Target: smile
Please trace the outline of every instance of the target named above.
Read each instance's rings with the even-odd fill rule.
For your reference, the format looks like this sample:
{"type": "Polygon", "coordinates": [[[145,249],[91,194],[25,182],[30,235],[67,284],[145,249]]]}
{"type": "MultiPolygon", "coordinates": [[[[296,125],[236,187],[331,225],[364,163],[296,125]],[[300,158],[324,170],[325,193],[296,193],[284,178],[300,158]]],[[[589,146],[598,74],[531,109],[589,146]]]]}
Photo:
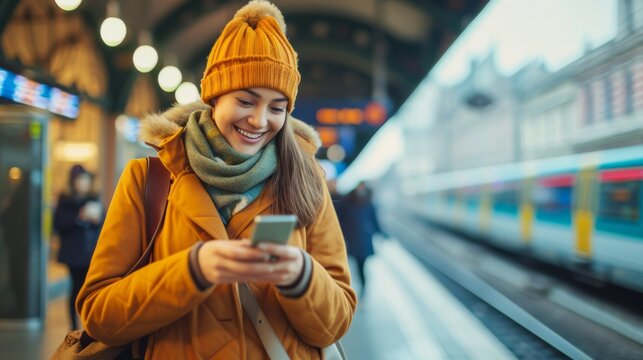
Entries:
{"type": "Polygon", "coordinates": [[[266,133],[252,133],[244,130],[237,127],[235,127],[236,131],[242,135],[250,139],[257,139],[266,133]]]}

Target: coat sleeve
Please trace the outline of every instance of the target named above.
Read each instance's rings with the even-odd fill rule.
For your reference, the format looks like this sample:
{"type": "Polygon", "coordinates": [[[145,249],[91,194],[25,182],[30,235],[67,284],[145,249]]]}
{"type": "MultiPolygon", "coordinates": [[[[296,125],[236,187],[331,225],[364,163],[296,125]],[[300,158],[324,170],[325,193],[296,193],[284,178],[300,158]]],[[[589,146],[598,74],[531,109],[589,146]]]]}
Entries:
{"type": "Polygon", "coordinates": [[[76,306],[88,334],[94,338],[112,346],[118,345],[133,341],[175,321],[186,314],[209,295],[209,291],[199,291],[189,271],[189,248],[149,264],[129,275],[124,276],[142,255],[145,232],[144,203],[142,195],[145,182],[146,166],[144,158],[128,162],[120,179],[106,217],[86,279],[77,299],[76,306]]]}
{"type": "Polygon", "coordinates": [[[324,184],[325,199],[316,222],[307,229],[307,245],[306,251],[312,256],[312,275],[308,289],[300,297],[291,298],[282,294],[278,295],[278,300],[285,312],[290,322],[304,341],[311,345],[322,348],[332,344],[343,336],[349,329],[355,309],[357,301],[355,293],[350,286],[350,275],[345,246],[340,226],[327,189],[324,184]]]}

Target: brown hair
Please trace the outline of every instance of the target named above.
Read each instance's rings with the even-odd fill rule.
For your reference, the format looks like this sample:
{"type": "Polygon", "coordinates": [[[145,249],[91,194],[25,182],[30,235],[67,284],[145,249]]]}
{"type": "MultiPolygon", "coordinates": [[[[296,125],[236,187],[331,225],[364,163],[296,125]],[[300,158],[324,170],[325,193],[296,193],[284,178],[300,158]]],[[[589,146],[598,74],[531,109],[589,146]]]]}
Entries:
{"type": "Polygon", "coordinates": [[[282,129],[277,136],[276,142],[278,155],[278,164],[270,182],[276,198],[272,211],[278,214],[295,214],[298,218],[298,226],[307,226],[313,224],[323,200],[323,186],[321,176],[321,169],[314,157],[307,154],[299,147],[289,120],[286,120],[282,129]]]}

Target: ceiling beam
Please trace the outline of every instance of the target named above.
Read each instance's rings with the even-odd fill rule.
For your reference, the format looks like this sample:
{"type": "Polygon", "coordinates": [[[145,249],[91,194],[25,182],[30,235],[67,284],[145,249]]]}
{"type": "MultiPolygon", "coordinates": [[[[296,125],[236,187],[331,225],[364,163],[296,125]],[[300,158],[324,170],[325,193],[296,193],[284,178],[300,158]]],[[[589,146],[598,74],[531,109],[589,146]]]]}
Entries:
{"type": "MultiPolygon", "coordinates": [[[[463,21],[463,15],[452,10],[446,8],[442,5],[438,4],[434,1],[420,0],[404,0],[407,2],[423,10],[428,15],[438,24],[440,24],[450,31],[457,33],[460,33],[466,26],[463,21]]],[[[473,14],[478,13],[477,9],[474,9],[473,14]]]]}
{"type": "MultiPolygon", "coordinates": [[[[342,64],[358,71],[372,76],[372,54],[367,51],[359,51],[354,47],[339,45],[331,41],[326,41],[318,39],[301,39],[293,41],[293,46],[297,51],[301,61],[304,59],[315,59],[315,61],[342,64]]],[[[411,76],[403,71],[403,69],[393,68],[389,65],[388,71],[390,81],[396,82],[403,87],[412,86],[415,82],[411,76]]],[[[204,68],[207,57],[210,51],[209,45],[196,53],[188,63],[186,68],[195,69],[200,69],[199,72],[204,68]]]]}
{"type": "MultiPolygon", "coordinates": [[[[339,46],[332,42],[322,41],[314,39],[302,39],[301,42],[293,42],[294,47],[298,50],[300,64],[304,63],[308,64],[313,63],[325,63],[335,65],[353,71],[371,78],[373,69],[372,60],[372,55],[368,52],[363,52],[355,51],[355,47],[339,46]]],[[[402,93],[410,93],[416,85],[419,80],[403,72],[403,69],[388,65],[387,73],[389,87],[393,87],[402,93]]],[[[202,71],[206,65],[205,60],[210,49],[209,47],[201,50],[187,68],[198,69],[197,73],[192,75],[198,80],[202,71]]]]}
{"type": "MultiPolygon", "coordinates": [[[[367,73],[371,75],[372,69],[373,45],[375,40],[373,30],[370,24],[342,16],[324,15],[301,13],[289,18],[288,24],[294,32],[290,37],[290,41],[301,56],[307,56],[308,52],[313,51],[323,59],[330,58],[329,54],[325,56],[324,51],[329,50],[334,54],[345,52],[359,54],[360,62],[353,62],[367,65],[367,73]],[[309,27],[317,21],[326,22],[331,30],[325,37],[317,37],[309,27]],[[368,44],[359,47],[353,39],[352,35],[358,31],[366,31],[369,38],[368,44]],[[325,50],[315,50],[315,46],[319,46],[325,50]],[[346,30],[339,31],[340,27],[346,30]]],[[[440,44],[437,40],[424,41],[423,45],[401,40],[389,34],[384,33],[384,40],[389,47],[387,61],[393,61],[402,55],[408,58],[419,57],[420,63],[433,63],[438,59],[423,59],[423,54],[431,54],[421,51],[426,46],[433,48],[440,44]]],[[[189,55],[182,67],[190,69],[197,69],[203,66],[211,50],[212,42],[208,42],[194,47],[198,49],[189,55]]],[[[412,73],[403,66],[399,66],[395,71],[399,76],[401,83],[408,83],[413,78],[418,76],[417,71],[412,73]]],[[[389,64],[390,68],[400,64],[389,64]]],[[[427,69],[423,69],[423,75],[427,69]]]]}
{"type": "MultiPolygon", "coordinates": [[[[331,42],[309,40],[297,43],[296,47],[302,60],[308,60],[313,59],[319,62],[324,62],[343,65],[365,74],[367,74],[372,78],[373,70],[372,56],[370,53],[355,51],[355,48],[343,46],[339,46],[331,42]]],[[[400,69],[392,67],[387,63],[388,81],[394,83],[403,88],[411,87],[414,80],[400,69]]]]}
{"type": "MultiPolygon", "coordinates": [[[[152,33],[155,43],[162,45],[175,35],[178,29],[189,27],[191,23],[200,17],[220,10],[231,4],[238,2],[234,0],[219,0],[215,2],[199,0],[191,0],[183,3],[178,6],[153,26],[152,33]]],[[[371,29],[379,25],[374,21],[364,21],[357,18],[337,13],[321,13],[318,11],[304,11],[298,10],[294,12],[289,12],[287,7],[283,7],[282,10],[287,23],[297,22],[297,19],[306,19],[309,21],[314,21],[325,20],[336,21],[340,20],[346,23],[353,23],[353,26],[361,26],[366,29],[371,29]]],[[[436,13],[440,14],[445,13],[446,15],[440,17],[439,21],[445,21],[451,27],[457,27],[455,22],[449,19],[453,18],[453,14],[436,5],[436,13]]],[[[426,6],[423,7],[418,4],[424,4],[424,0],[404,0],[416,3],[415,5],[425,10],[426,6]]],[[[396,41],[403,41],[384,28],[383,29],[388,37],[396,39],[396,41]]],[[[429,5],[430,8],[435,5],[429,5]]]]}
{"type": "Polygon", "coordinates": [[[231,3],[239,2],[240,1],[230,0],[204,1],[200,0],[189,0],[182,3],[167,14],[164,18],[153,25],[152,33],[155,43],[162,45],[177,33],[177,29],[183,29],[190,26],[190,24],[195,19],[210,13],[217,11],[231,3]]]}

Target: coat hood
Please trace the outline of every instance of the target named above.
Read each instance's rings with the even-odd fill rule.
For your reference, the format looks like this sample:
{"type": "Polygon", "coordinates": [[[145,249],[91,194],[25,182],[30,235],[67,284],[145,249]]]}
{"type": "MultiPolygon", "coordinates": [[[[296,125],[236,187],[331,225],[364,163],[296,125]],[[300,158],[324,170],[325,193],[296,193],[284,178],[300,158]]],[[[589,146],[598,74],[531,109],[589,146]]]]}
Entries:
{"type": "MultiPolygon", "coordinates": [[[[152,145],[157,146],[165,139],[185,127],[190,114],[195,111],[204,110],[211,110],[210,106],[200,101],[181,105],[176,105],[164,112],[145,116],[141,120],[139,137],[141,141],[152,145]]],[[[291,116],[287,115],[294,132],[300,140],[304,140],[309,146],[304,145],[306,151],[311,151],[315,153],[321,145],[321,141],[319,135],[313,128],[302,121],[291,116]]]]}

